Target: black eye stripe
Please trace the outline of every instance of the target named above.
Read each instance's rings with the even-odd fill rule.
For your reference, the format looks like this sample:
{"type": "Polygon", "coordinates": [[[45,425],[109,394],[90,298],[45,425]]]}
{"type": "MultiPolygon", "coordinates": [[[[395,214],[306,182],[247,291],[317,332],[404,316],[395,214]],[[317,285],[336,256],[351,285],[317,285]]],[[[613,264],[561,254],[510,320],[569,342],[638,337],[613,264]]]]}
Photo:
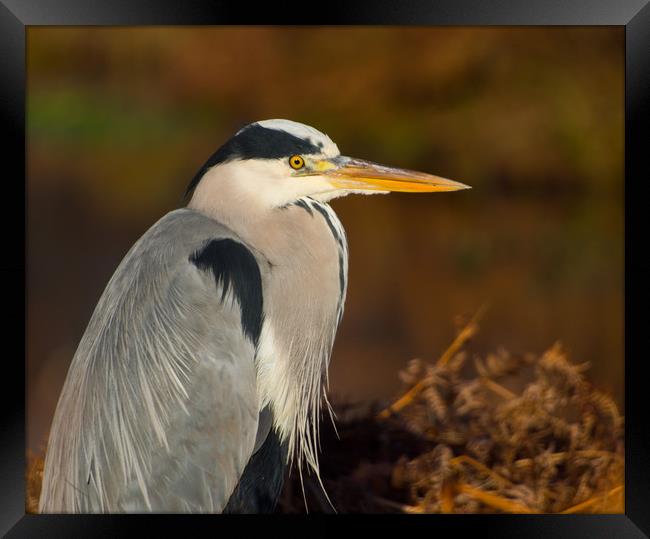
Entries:
{"type": "Polygon", "coordinates": [[[320,152],[321,148],[309,139],[303,139],[284,131],[264,127],[258,124],[254,123],[245,127],[229,140],[212,155],[192,179],[186,191],[186,197],[190,194],[210,167],[235,159],[276,159],[301,154],[315,154],[320,152]]]}

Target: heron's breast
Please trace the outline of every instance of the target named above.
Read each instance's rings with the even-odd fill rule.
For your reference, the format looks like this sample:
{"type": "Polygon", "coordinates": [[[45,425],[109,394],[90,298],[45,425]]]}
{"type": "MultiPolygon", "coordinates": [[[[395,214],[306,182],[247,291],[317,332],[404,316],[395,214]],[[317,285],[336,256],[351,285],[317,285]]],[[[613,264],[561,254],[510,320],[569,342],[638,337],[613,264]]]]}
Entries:
{"type": "Polygon", "coordinates": [[[313,328],[320,331],[325,326],[338,323],[344,299],[347,280],[347,248],[344,231],[337,217],[329,206],[307,198],[278,211],[275,221],[268,226],[266,243],[269,247],[266,251],[268,263],[263,279],[265,319],[274,326],[275,333],[285,328],[295,331],[309,332],[313,328]]]}
{"type": "Polygon", "coordinates": [[[280,210],[266,231],[268,249],[258,248],[267,259],[263,274],[264,320],[256,356],[258,372],[258,384],[261,406],[271,403],[277,428],[281,438],[295,440],[297,424],[302,410],[311,410],[316,402],[323,374],[328,365],[335,334],[341,316],[347,269],[344,233],[336,229],[341,225],[331,209],[321,207],[314,201],[305,201],[280,210]]]}
{"type": "Polygon", "coordinates": [[[317,306],[336,308],[343,298],[347,279],[347,247],[345,233],[337,216],[329,206],[308,198],[304,198],[283,210],[285,220],[283,244],[285,251],[274,269],[284,276],[283,283],[286,292],[294,292],[303,296],[303,301],[310,300],[313,306],[317,306]]]}

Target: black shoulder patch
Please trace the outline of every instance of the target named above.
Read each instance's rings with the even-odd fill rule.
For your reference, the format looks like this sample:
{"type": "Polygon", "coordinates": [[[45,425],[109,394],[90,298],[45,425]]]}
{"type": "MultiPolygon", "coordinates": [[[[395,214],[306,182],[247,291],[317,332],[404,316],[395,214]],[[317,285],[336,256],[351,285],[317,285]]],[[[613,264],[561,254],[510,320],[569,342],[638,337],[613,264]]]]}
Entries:
{"type": "Polygon", "coordinates": [[[230,139],[215,152],[200,169],[191,181],[186,191],[186,197],[192,192],[208,169],[215,165],[235,159],[275,159],[300,154],[319,153],[322,149],[310,141],[300,138],[282,130],[266,128],[254,122],[243,129],[230,139]]]}
{"type": "Polygon", "coordinates": [[[212,270],[216,285],[222,284],[222,301],[231,286],[240,306],[242,327],[247,337],[257,346],[263,321],[263,300],[261,276],[257,262],[251,251],[239,242],[229,239],[211,240],[207,245],[190,256],[189,260],[200,269],[205,271],[212,270]]]}

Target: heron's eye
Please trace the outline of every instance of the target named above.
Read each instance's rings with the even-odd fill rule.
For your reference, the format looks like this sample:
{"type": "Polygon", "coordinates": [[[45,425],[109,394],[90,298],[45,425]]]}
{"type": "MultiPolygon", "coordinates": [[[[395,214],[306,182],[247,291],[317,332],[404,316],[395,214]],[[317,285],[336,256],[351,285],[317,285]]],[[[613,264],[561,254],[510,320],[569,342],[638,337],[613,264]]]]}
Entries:
{"type": "Polygon", "coordinates": [[[292,168],[296,170],[301,169],[305,164],[304,159],[299,155],[294,155],[289,158],[289,163],[292,168]]]}

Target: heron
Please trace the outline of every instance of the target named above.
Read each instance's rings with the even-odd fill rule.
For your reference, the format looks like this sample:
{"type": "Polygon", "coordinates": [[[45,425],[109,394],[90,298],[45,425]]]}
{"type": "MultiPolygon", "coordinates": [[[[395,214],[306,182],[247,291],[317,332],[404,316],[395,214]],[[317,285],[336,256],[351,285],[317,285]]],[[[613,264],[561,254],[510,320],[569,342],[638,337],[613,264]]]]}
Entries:
{"type": "Polygon", "coordinates": [[[258,121],[241,128],[208,159],[187,186],[187,205],[166,214],[138,239],[119,264],[100,297],[71,362],[54,414],[47,447],[39,511],[45,513],[119,513],[142,512],[204,513],[254,513],[274,510],[287,468],[293,465],[319,475],[318,443],[319,421],[327,403],[327,371],[335,336],[343,314],[347,288],[348,252],[345,230],[328,201],[351,194],[381,194],[393,191],[422,193],[461,190],[469,186],[437,176],[344,156],[329,136],[305,124],[282,119],[258,121]]]}

